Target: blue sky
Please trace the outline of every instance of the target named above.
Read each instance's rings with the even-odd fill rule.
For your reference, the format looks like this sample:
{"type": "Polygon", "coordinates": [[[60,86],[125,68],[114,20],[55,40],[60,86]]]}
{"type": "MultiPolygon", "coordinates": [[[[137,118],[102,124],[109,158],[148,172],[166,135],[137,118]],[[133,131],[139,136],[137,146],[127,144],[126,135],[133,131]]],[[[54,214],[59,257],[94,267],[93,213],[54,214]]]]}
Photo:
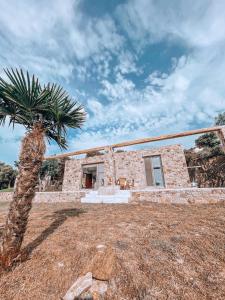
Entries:
{"type": "MultiPolygon", "coordinates": [[[[4,67],[21,67],[39,76],[42,82],[55,82],[64,86],[73,97],[83,103],[88,113],[87,122],[81,131],[68,131],[69,150],[87,148],[132,139],[208,126],[212,125],[214,116],[225,109],[225,86],[224,81],[225,59],[225,1],[191,0],[186,1],[178,0],[167,1],[137,0],[118,1],[114,0],[41,0],[37,1],[27,0],[0,0],[0,75],[4,76],[2,71],[4,67]]],[[[17,158],[21,138],[24,134],[24,128],[17,126],[13,132],[9,127],[0,128],[0,160],[11,163],[17,158]]],[[[54,144],[48,147],[48,153],[58,153],[59,149],[54,144]]],[[[182,141],[188,146],[193,138],[182,141]]]]}

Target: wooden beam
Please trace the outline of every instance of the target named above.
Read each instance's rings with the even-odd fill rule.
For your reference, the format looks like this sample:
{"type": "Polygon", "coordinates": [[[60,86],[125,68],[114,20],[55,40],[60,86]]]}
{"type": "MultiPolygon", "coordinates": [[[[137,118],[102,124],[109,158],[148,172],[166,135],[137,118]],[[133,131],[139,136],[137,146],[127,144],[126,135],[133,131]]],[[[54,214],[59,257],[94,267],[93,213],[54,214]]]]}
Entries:
{"type": "Polygon", "coordinates": [[[104,150],[105,148],[105,146],[101,146],[103,147],[99,147],[87,149],[75,151],[62,154],[55,155],[51,156],[45,157],[45,160],[49,160],[53,159],[64,158],[66,157],[78,155],[90,153],[104,150]]]}
{"type": "Polygon", "coordinates": [[[169,139],[173,139],[188,136],[199,134],[201,134],[211,132],[216,132],[220,130],[223,126],[218,126],[216,127],[206,128],[188,131],[179,133],[163,135],[155,137],[146,138],[142,139],[139,139],[131,141],[119,143],[110,146],[113,148],[116,148],[128,146],[133,145],[146,143],[151,142],[164,140],[169,139]]]}
{"type": "Polygon", "coordinates": [[[72,156],[100,151],[101,151],[108,147],[115,148],[127,147],[128,146],[147,143],[152,142],[170,139],[173,139],[188,136],[212,132],[217,132],[221,130],[224,126],[215,126],[217,127],[206,128],[187,131],[179,133],[163,135],[155,137],[151,137],[147,138],[128,141],[120,143],[118,143],[110,145],[87,149],[61,154],[45,157],[45,160],[57,159],[72,156]]]}

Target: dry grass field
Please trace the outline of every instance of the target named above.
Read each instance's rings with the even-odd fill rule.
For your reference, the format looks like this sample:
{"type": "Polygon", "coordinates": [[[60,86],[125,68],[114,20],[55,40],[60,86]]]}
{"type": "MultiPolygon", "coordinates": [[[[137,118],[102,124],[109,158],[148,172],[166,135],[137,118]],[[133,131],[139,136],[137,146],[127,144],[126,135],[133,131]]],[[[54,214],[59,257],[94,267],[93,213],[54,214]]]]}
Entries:
{"type": "MultiPolygon", "coordinates": [[[[26,300],[30,299],[47,300],[53,300],[60,299],[76,279],[83,274],[94,254],[97,245],[104,244],[113,248],[116,255],[115,264],[105,299],[115,299],[126,300],[137,299],[141,300],[156,299],[185,299],[189,300],[210,299],[225,299],[225,204],[199,205],[169,205],[159,204],[121,205],[85,205],[69,203],[63,204],[39,204],[34,206],[31,213],[28,227],[23,246],[24,258],[9,273],[2,272],[0,276],[0,300],[26,300]]],[[[3,223],[7,210],[7,205],[3,204],[0,207],[0,223],[3,223]]]]}

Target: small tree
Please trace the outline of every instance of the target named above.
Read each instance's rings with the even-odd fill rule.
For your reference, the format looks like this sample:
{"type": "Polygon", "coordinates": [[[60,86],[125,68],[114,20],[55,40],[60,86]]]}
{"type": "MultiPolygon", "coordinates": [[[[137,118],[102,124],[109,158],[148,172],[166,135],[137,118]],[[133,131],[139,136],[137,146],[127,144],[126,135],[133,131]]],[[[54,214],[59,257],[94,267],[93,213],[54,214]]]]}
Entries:
{"type": "Polygon", "coordinates": [[[221,125],[225,125],[225,112],[219,114],[218,115],[215,119],[215,125],[220,126],[221,125]]]}
{"type": "Polygon", "coordinates": [[[8,186],[8,188],[12,187],[15,181],[16,176],[17,174],[16,170],[13,169],[13,167],[2,162],[0,162],[0,189],[7,188],[8,186]]]}
{"type": "Polygon", "coordinates": [[[34,75],[31,77],[27,71],[26,75],[22,70],[5,70],[8,81],[0,77],[0,125],[5,125],[6,122],[13,126],[17,124],[23,125],[26,130],[26,134],[23,139],[20,153],[17,179],[12,201],[9,210],[1,244],[0,260],[3,267],[6,268],[11,266],[14,259],[18,256],[27,226],[28,218],[35,192],[35,188],[38,180],[38,175],[44,158],[45,148],[45,136],[49,141],[54,140],[61,148],[66,148],[66,134],[68,128],[80,128],[85,119],[85,114],[82,106],[72,100],[66,92],[59,86],[55,84],[49,84],[42,86],[34,75]]]}
{"type": "Polygon", "coordinates": [[[44,161],[41,167],[40,172],[40,178],[42,179],[47,175],[51,176],[52,179],[57,179],[58,175],[60,171],[60,165],[58,160],[48,160],[44,161]]]}
{"type": "MultiPolygon", "coordinates": [[[[216,134],[212,132],[201,135],[197,140],[196,138],[195,142],[196,146],[200,148],[218,148],[218,147],[220,144],[220,142],[216,134]]],[[[225,111],[224,113],[220,113],[216,118],[215,116],[215,123],[213,123],[217,126],[220,126],[225,125],[225,111]]]]}
{"type": "Polygon", "coordinates": [[[42,180],[47,177],[45,176],[50,176],[51,183],[57,184],[58,185],[54,187],[57,188],[62,185],[63,181],[64,170],[65,166],[65,160],[67,159],[55,159],[53,160],[45,160],[43,163],[41,167],[40,174],[40,180],[42,180]]]}
{"type": "MultiPolygon", "coordinates": [[[[220,186],[224,186],[225,178],[224,169],[225,163],[225,159],[224,152],[220,144],[220,141],[215,133],[211,132],[212,133],[207,133],[202,135],[194,141],[197,147],[202,148],[202,152],[193,152],[192,150],[186,151],[186,155],[187,163],[189,167],[199,166],[201,168],[189,168],[189,173],[191,178],[197,177],[199,187],[215,186],[219,187],[220,186]]],[[[215,119],[215,125],[220,126],[225,125],[225,113],[220,113],[215,119]]]]}
{"type": "Polygon", "coordinates": [[[196,146],[200,148],[206,148],[204,147],[213,148],[217,146],[220,145],[220,142],[215,133],[211,132],[212,133],[207,133],[202,135],[198,138],[195,141],[196,146]]]}

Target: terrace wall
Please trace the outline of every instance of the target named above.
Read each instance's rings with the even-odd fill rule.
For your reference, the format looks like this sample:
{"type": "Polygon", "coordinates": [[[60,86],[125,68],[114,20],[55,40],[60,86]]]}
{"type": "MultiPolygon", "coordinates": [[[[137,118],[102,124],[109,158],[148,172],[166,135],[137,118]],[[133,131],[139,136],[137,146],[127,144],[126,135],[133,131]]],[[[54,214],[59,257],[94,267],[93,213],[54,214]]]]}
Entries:
{"type": "MultiPolygon", "coordinates": [[[[191,203],[200,204],[209,204],[221,202],[225,202],[225,188],[186,188],[184,189],[156,189],[135,191],[131,191],[131,198],[130,203],[133,204],[152,202],[161,203],[186,204],[193,204],[191,203]]],[[[85,192],[38,192],[35,196],[34,203],[44,203],[67,202],[81,202],[81,197],[85,197],[85,192]]],[[[0,195],[0,202],[8,202],[12,200],[12,193],[1,192],[0,195]]]]}
{"type": "Polygon", "coordinates": [[[206,203],[208,204],[213,203],[217,203],[225,200],[225,188],[188,188],[184,189],[160,189],[162,190],[157,189],[149,191],[136,191],[132,192],[131,203],[151,202],[164,203],[174,203],[189,204],[193,203],[197,204],[206,203]]]}
{"type": "MultiPolygon", "coordinates": [[[[34,203],[46,203],[65,202],[80,202],[81,197],[83,197],[85,196],[85,192],[62,192],[58,191],[60,192],[38,192],[35,194],[34,203]]],[[[0,195],[0,202],[8,202],[12,200],[13,193],[11,192],[1,192],[0,195]]]]}

